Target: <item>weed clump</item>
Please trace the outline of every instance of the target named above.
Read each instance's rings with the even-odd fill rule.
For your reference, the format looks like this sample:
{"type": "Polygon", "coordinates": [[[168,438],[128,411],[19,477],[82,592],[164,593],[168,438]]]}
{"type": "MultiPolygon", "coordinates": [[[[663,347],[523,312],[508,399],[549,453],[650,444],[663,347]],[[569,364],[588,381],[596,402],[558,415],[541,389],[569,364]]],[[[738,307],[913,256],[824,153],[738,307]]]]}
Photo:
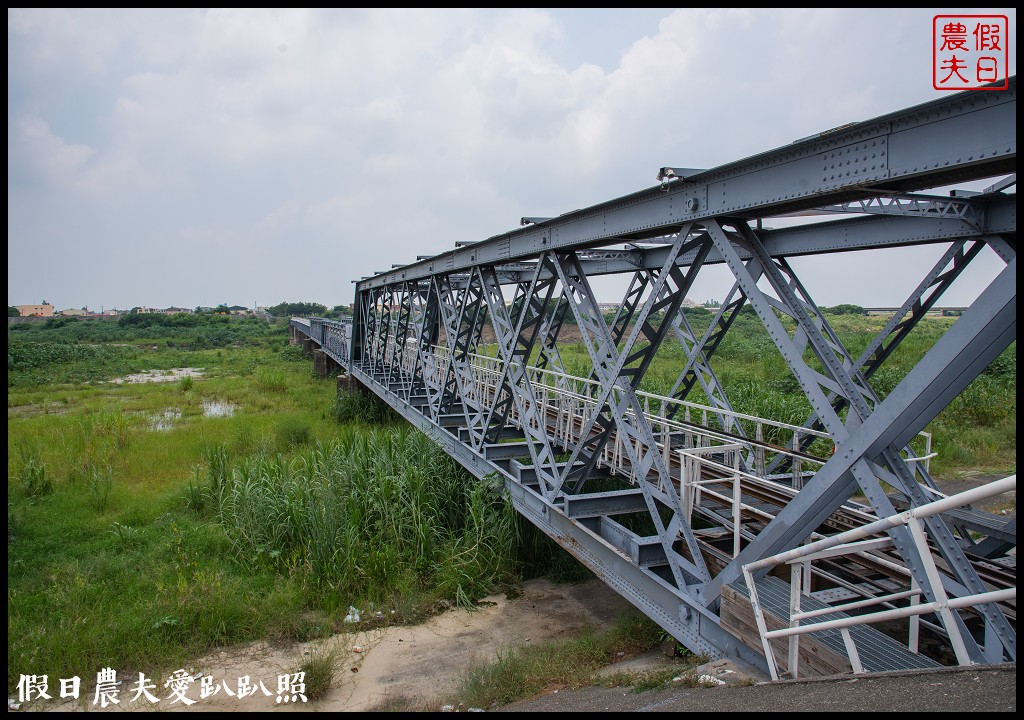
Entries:
{"type": "Polygon", "coordinates": [[[266,394],[282,394],[286,392],[287,388],[287,384],[284,373],[279,370],[266,367],[261,367],[255,372],[254,381],[257,389],[266,394]]]}
{"type": "Polygon", "coordinates": [[[314,700],[324,696],[332,686],[338,665],[339,655],[337,648],[319,644],[311,647],[308,655],[299,667],[299,672],[304,673],[305,694],[309,700],[314,700]]]}
{"type": "Polygon", "coordinates": [[[279,449],[286,451],[307,444],[310,440],[312,433],[311,423],[307,419],[296,417],[285,417],[278,422],[275,431],[279,449]]]}
{"type": "Polygon", "coordinates": [[[38,498],[52,493],[54,489],[51,479],[47,474],[46,465],[33,458],[29,458],[21,467],[19,473],[22,486],[27,496],[38,498]]]}
{"type": "Polygon", "coordinates": [[[337,423],[345,423],[360,422],[370,424],[386,422],[395,418],[394,412],[383,403],[371,395],[359,392],[340,391],[331,408],[331,414],[337,423]]]}

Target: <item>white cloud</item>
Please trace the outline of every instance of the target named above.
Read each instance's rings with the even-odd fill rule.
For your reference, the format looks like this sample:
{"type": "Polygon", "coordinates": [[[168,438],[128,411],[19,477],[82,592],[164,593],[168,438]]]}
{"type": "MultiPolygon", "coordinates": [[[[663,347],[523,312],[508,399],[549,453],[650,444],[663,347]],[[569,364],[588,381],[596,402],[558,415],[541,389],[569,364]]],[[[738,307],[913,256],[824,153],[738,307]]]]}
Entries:
{"type": "Polygon", "coordinates": [[[97,153],[97,149],[81,144],[70,144],[52,133],[47,123],[41,118],[30,114],[21,118],[17,125],[15,149],[17,153],[18,164],[49,187],[66,187],[80,184],[88,163],[97,153]]]}
{"type": "MultiPolygon", "coordinates": [[[[588,47],[588,28],[616,15],[523,9],[245,10],[9,10],[9,235],[31,243],[63,238],[115,249],[134,242],[133,270],[161,264],[156,242],[174,242],[191,251],[215,242],[218,262],[230,269],[229,244],[260,249],[262,255],[244,260],[246,272],[221,272],[222,295],[250,295],[254,285],[296,300],[310,287],[304,277],[282,271],[281,257],[316,254],[318,266],[338,268],[327,304],[349,301],[350,279],[424,254],[450,249],[455,240],[478,240],[513,228],[522,215],[555,215],[649,187],[660,165],[709,167],[758,153],[849,121],[862,120],[934,97],[930,84],[930,10],[667,10],[659,23],[632,35],[602,29],[603,47],[588,47]]],[[[123,273],[99,264],[84,274],[80,263],[63,263],[59,253],[47,271],[69,294],[58,304],[200,304],[191,294],[205,291],[199,280],[162,274],[131,290],[161,297],[124,297],[123,273]]],[[[42,282],[26,256],[9,245],[12,302],[42,282]]]]}

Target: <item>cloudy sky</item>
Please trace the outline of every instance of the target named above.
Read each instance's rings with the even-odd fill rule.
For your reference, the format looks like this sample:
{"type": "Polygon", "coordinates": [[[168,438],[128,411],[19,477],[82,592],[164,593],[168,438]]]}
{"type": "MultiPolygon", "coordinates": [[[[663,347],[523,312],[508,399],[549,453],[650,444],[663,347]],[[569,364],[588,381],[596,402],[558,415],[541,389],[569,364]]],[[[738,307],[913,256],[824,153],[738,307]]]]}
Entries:
{"type": "MultiPolygon", "coordinates": [[[[352,302],[354,278],[516,228],[520,217],[556,215],[653,186],[660,166],[715,167],[851,121],[864,120],[940,97],[932,87],[932,16],[939,12],[992,12],[1010,16],[1010,74],[1015,74],[1015,10],[548,10],[8,10],[8,304],[48,301],[60,307],[247,305],[309,300],[331,305],[352,302]]],[[[795,263],[819,304],[898,305],[923,274],[905,271],[942,253],[935,248],[848,259],[841,274],[820,260],[795,263]]],[[[999,267],[988,251],[944,303],[965,304],[999,267]]],[[[724,296],[729,282],[719,273],[707,273],[690,294],[696,301],[724,296]]]]}

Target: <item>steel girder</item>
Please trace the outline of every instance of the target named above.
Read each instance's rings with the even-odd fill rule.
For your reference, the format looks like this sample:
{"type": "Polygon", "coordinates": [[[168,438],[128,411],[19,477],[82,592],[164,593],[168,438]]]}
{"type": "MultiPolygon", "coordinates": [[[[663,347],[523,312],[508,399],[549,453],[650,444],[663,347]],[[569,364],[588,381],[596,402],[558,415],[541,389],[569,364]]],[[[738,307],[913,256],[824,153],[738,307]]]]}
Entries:
{"type": "Polygon", "coordinates": [[[979,206],[963,198],[940,197],[914,194],[893,194],[891,195],[867,198],[824,207],[818,210],[825,213],[857,213],[903,215],[917,215],[939,219],[946,218],[958,218],[980,227],[982,220],[979,206]]]}
{"type": "MultiPolygon", "coordinates": [[[[392,270],[358,283],[350,349],[339,360],[357,379],[432,437],[476,477],[499,475],[517,509],[694,651],[758,657],[721,626],[718,614],[723,588],[740,578],[742,566],[807,542],[859,489],[879,518],[895,511],[882,483],[897,489],[912,509],[929,501],[917,479],[930,483],[927,473],[910,470],[899,452],[1015,338],[1015,196],[996,193],[947,199],[906,192],[1015,171],[1015,77],[1007,93],[968,93],[907,110],[526,227],[392,270]],[[695,387],[700,387],[724,434],[752,447],[711,364],[744,305],[752,307],[813,410],[804,427],[825,429],[838,449],[762,528],[742,530],[743,548],[723,565],[709,566],[679,491],[682,472],[669,463],[672,448],[656,430],[640,397],[641,381],[667,336],[674,335],[685,351],[665,414],[671,422],[695,387]],[[950,244],[890,321],[855,360],[848,352],[787,260],[794,256],[925,244],[950,244]],[[985,246],[999,255],[1007,267],[884,400],[869,381],[985,246]],[[704,332],[694,332],[680,306],[703,266],[725,263],[736,283],[704,332]],[[754,230],[747,221],[814,209],[868,215],[782,230],[754,230]],[[630,272],[630,284],[611,322],[603,319],[590,277],[630,272]],[[577,382],[566,376],[557,344],[568,323],[575,323],[590,367],[577,382]],[[564,435],[552,434],[554,408],[546,399],[554,389],[573,399],[576,416],[564,435]],[[603,490],[610,445],[617,446],[618,490],[603,490]],[[641,537],[619,522],[622,515],[642,515],[654,529],[641,537]],[[495,333],[491,359],[481,359],[485,325],[495,333]],[[512,458],[529,456],[529,467],[512,458]],[[509,303],[502,288],[512,285],[509,303]]],[[[985,589],[949,525],[940,516],[927,522],[928,540],[948,569],[941,582],[951,597],[985,589]]],[[[979,606],[983,634],[974,636],[955,615],[972,661],[1016,659],[1015,632],[997,605],[979,606]]],[[[931,599],[926,560],[906,529],[889,532],[908,573],[931,599]]],[[[789,462],[781,453],[771,465],[746,469],[767,474],[789,462]]],[[[324,339],[315,320],[295,330],[324,339]]]]}
{"type": "Polygon", "coordinates": [[[357,291],[436,274],[451,274],[483,264],[495,265],[535,257],[539,250],[583,249],[619,240],[664,236],[693,221],[724,216],[749,219],[802,211],[863,198],[942,186],[1016,172],[1016,77],[1012,77],[1007,91],[960,93],[805,140],[698,174],[494,237],[358,282],[357,291]]]}
{"type": "MultiPolygon", "coordinates": [[[[971,216],[983,218],[980,228],[962,218],[915,215],[873,215],[778,229],[754,229],[772,257],[794,257],[829,253],[946,243],[964,239],[982,238],[1005,259],[1015,252],[1016,204],[1014,196],[997,193],[970,198],[968,202],[976,207],[971,216]]],[[[580,264],[590,278],[600,275],[631,273],[640,269],[655,270],[663,266],[666,246],[679,228],[668,228],[661,236],[647,240],[651,247],[639,248],[631,238],[610,238],[608,242],[619,240],[630,245],[630,249],[589,250],[578,253],[580,264]]],[[[534,269],[532,262],[521,260],[494,265],[504,283],[527,282],[534,269]]],[[[723,264],[722,258],[713,248],[704,265],[723,264]]],[[[468,274],[456,272],[449,276],[455,286],[466,282],[468,274]]],[[[692,263],[693,255],[691,251],[680,256],[676,261],[683,266],[692,263]]],[[[741,248],[741,257],[750,258],[741,248]]]]}

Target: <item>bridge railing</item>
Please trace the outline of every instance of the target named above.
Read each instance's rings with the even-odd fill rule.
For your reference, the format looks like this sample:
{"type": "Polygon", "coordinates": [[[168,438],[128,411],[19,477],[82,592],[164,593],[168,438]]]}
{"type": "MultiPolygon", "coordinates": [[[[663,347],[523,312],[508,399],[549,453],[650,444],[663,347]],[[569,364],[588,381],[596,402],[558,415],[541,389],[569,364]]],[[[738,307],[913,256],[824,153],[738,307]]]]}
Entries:
{"type": "Polygon", "coordinates": [[[308,321],[308,336],[336,360],[344,365],[351,360],[352,320],[333,320],[325,318],[311,317],[308,321]]]}
{"type": "Polygon", "coordinates": [[[814,541],[806,545],[744,565],[742,571],[772,679],[780,679],[780,670],[771,641],[777,638],[788,638],[788,673],[793,679],[799,675],[799,639],[801,635],[819,631],[840,629],[854,673],[864,672],[850,629],[854,626],[909,618],[908,649],[917,654],[918,626],[921,615],[934,613],[940,618],[960,665],[971,664],[961,629],[951,610],[1016,600],[1016,587],[950,597],[942,582],[925,530],[923,519],[1005,493],[1015,491],[1016,475],[992,483],[872,522],[861,527],[814,541]],[[801,597],[810,594],[812,562],[874,551],[892,544],[892,539],[881,534],[900,525],[907,528],[926,571],[932,602],[920,602],[924,591],[911,580],[911,589],[817,610],[801,611],[801,597]],[[759,601],[755,576],[783,564],[791,565],[790,627],[768,631],[764,610],[759,601]],[[814,617],[857,610],[855,615],[806,623],[814,617]],[[893,603],[905,600],[910,604],[894,608],[893,603]],[[865,612],[865,608],[883,605],[883,609],[865,612]]]}
{"type": "MultiPolygon", "coordinates": [[[[828,457],[808,455],[801,450],[807,437],[821,438],[832,452],[830,435],[826,432],[749,414],[638,390],[637,395],[644,407],[644,414],[668,463],[673,442],[687,448],[744,442],[749,469],[764,478],[765,470],[776,457],[786,457],[788,469],[785,479],[797,489],[828,457]],[[734,434],[715,429],[710,422],[714,417],[719,427],[734,427],[738,424],[748,430],[748,438],[737,438],[734,434]]],[[[595,410],[594,398],[602,386],[598,381],[571,375],[561,371],[527,365],[525,371],[543,406],[555,408],[559,414],[558,437],[568,442],[573,439],[570,430],[570,418],[581,419],[595,410]]],[[[473,381],[462,400],[479,407],[490,407],[500,390],[499,385],[505,362],[497,357],[476,353],[467,354],[473,381]]],[[[447,347],[434,345],[428,354],[431,362],[423,367],[424,381],[431,387],[439,389],[449,368],[450,354],[447,347]]],[[[400,363],[403,376],[412,376],[420,355],[414,343],[407,343],[401,354],[400,363]]],[[[914,469],[918,461],[926,470],[930,460],[938,454],[932,450],[930,433],[922,431],[919,436],[924,439],[925,451],[923,456],[906,458],[914,469]]],[[[620,440],[606,451],[614,454],[614,460],[623,457],[620,440]]],[[[612,400],[616,400],[619,390],[614,390],[612,400]]],[[[519,419],[513,408],[512,419],[519,419]]]]}

